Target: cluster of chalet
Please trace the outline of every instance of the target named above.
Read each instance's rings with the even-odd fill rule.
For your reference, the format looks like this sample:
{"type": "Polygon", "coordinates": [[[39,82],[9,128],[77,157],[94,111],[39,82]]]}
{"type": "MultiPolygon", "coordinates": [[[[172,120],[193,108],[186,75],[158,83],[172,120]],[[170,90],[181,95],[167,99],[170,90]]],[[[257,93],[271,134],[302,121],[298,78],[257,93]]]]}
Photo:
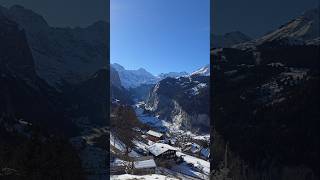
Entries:
{"type": "Polygon", "coordinates": [[[177,160],[176,151],[177,153],[177,148],[176,148],[164,143],[159,143],[164,139],[164,135],[161,133],[151,130],[149,130],[144,137],[146,139],[153,142],[154,143],[147,148],[148,152],[148,156],[139,157],[134,159],[133,168],[134,166],[134,173],[137,174],[147,174],[154,173],[157,166],[158,165],[155,164],[163,162],[161,161],[177,160]]]}
{"type": "Polygon", "coordinates": [[[176,159],[176,156],[177,148],[176,148],[164,143],[159,143],[162,142],[164,139],[164,135],[161,133],[151,130],[150,130],[146,133],[147,137],[146,138],[151,141],[155,143],[148,147],[149,155],[154,157],[157,161],[162,160],[176,159]]]}
{"type": "MultiPolygon", "coordinates": [[[[149,174],[154,173],[157,166],[165,162],[181,162],[183,157],[178,157],[176,154],[179,149],[170,145],[169,144],[175,144],[174,139],[170,139],[168,144],[165,143],[165,135],[161,133],[152,130],[148,130],[143,137],[146,141],[152,141],[147,148],[147,152],[148,152],[147,156],[140,157],[134,158],[133,162],[134,174],[149,174]]],[[[195,143],[187,143],[183,149],[183,151],[188,152],[195,155],[204,157],[209,159],[210,153],[209,148],[204,148],[199,145],[195,143]]]]}
{"type": "Polygon", "coordinates": [[[196,156],[200,157],[200,156],[204,158],[209,159],[210,157],[210,150],[208,146],[208,148],[204,148],[198,144],[196,143],[189,143],[185,144],[185,145],[183,149],[184,152],[187,152],[196,156]]]}

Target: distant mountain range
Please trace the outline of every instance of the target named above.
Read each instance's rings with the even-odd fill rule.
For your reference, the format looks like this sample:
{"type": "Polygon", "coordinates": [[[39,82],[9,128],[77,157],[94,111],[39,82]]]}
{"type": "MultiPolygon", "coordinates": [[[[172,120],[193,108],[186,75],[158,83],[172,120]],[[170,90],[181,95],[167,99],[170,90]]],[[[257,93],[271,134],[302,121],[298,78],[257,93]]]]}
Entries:
{"type": "Polygon", "coordinates": [[[155,84],[161,80],[166,78],[168,77],[175,78],[179,77],[192,75],[196,74],[200,74],[205,76],[209,76],[210,74],[210,70],[209,65],[207,65],[189,74],[186,72],[176,72],[162,73],[157,76],[154,75],[142,68],[140,68],[137,70],[129,70],[125,69],[122,65],[115,63],[110,66],[118,73],[121,83],[122,86],[127,89],[132,88],[136,88],[140,86],[141,85],[155,84]]]}

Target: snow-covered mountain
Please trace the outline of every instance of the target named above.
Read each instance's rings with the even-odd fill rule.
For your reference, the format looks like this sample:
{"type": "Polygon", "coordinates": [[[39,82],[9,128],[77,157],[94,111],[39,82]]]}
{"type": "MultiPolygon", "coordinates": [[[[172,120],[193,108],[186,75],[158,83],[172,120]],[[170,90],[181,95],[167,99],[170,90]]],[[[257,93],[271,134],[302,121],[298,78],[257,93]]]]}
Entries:
{"type": "Polygon", "coordinates": [[[195,71],[190,74],[191,76],[195,75],[206,76],[210,76],[210,65],[209,64],[195,71]]]}
{"type": "Polygon", "coordinates": [[[263,36],[258,38],[251,41],[246,42],[234,45],[231,47],[245,50],[246,49],[254,49],[256,46],[261,45],[266,43],[275,42],[278,44],[297,45],[305,45],[303,44],[311,45],[315,45],[319,44],[319,16],[319,9],[315,8],[304,12],[298,17],[292,20],[281,26],[277,29],[263,36]]]}
{"type": "Polygon", "coordinates": [[[201,134],[209,131],[209,97],[210,77],[198,74],[193,76],[185,76],[177,78],[172,78],[168,77],[160,81],[152,88],[146,101],[146,109],[163,119],[174,124],[174,126],[180,129],[194,130],[199,129],[201,134]]]}
{"type": "Polygon", "coordinates": [[[65,81],[69,83],[78,83],[86,80],[103,66],[106,66],[106,60],[108,56],[107,45],[108,40],[107,36],[109,29],[109,23],[100,21],[84,28],[57,28],[49,26],[48,24],[42,16],[21,6],[16,5],[8,9],[3,7],[0,8],[1,13],[5,15],[9,19],[18,23],[20,28],[26,32],[28,42],[30,46],[33,57],[35,61],[36,70],[40,77],[45,80],[51,85],[58,88],[62,81],[65,81]]]}
{"type": "Polygon", "coordinates": [[[305,42],[306,41],[314,39],[318,37],[319,37],[319,9],[313,9],[305,12],[302,15],[295,19],[282,26],[276,30],[264,36],[258,40],[259,42],[272,41],[277,40],[286,39],[305,42]]]}
{"type": "Polygon", "coordinates": [[[251,40],[251,38],[243,33],[239,31],[232,31],[234,32],[230,32],[223,35],[219,35],[213,34],[211,37],[211,47],[215,48],[219,48],[230,47],[233,45],[246,42],[251,40]]]}
{"type": "Polygon", "coordinates": [[[136,70],[128,70],[126,69],[122,66],[119,64],[115,63],[110,65],[118,72],[121,82],[122,86],[126,88],[132,88],[137,87],[142,84],[155,84],[158,80],[158,78],[149,72],[142,68],[140,68],[136,70]]]}
{"type": "Polygon", "coordinates": [[[182,72],[176,72],[162,73],[159,75],[157,76],[161,79],[163,79],[168,77],[177,78],[175,77],[187,76],[188,74],[188,73],[184,71],[182,72]]]}
{"type": "Polygon", "coordinates": [[[136,70],[128,70],[119,64],[115,63],[114,63],[110,65],[112,66],[111,67],[118,72],[121,81],[121,85],[127,89],[132,88],[136,88],[140,86],[141,85],[150,85],[155,84],[160,81],[166,78],[177,78],[187,76],[199,75],[202,76],[210,76],[210,67],[211,66],[207,65],[189,74],[188,73],[183,71],[181,72],[175,72],[163,73],[159,74],[161,75],[155,76],[146,70],[142,68],[140,68],[136,70]]]}

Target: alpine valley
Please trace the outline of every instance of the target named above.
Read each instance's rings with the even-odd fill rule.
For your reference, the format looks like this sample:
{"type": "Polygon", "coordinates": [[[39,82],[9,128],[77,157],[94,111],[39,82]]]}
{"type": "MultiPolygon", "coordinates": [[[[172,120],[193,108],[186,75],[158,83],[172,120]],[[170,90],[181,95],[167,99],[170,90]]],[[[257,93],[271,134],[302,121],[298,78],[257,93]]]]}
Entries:
{"type": "Polygon", "coordinates": [[[210,143],[209,88],[210,90],[210,67],[207,65],[189,74],[185,72],[175,72],[165,73],[155,76],[141,68],[137,70],[127,70],[118,64],[111,64],[111,101],[112,106],[111,111],[111,137],[110,141],[111,159],[111,178],[115,179],[137,173],[144,175],[151,173],[163,175],[180,179],[209,179],[210,167],[209,159],[210,153],[209,147],[210,143]],[[152,154],[153,150],[157,151],[159,147],[164,154],[162,156],[169,152],[175,153],[169,158],[158,158],[158,154],[152,154]],[[141,162],[150,164],[151,166],[140,168],[135,166],[131,167],[131,163],[136,164],[141,162]],[[154,138],[153,135],[160,136],[160,139],[154,138]]]}

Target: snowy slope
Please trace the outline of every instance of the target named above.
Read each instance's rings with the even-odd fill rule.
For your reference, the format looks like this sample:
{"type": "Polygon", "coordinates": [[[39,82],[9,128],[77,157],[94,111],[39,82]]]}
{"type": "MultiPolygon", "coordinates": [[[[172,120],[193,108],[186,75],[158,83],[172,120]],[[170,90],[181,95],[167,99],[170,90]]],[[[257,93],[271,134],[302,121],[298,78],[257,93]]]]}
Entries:
{"type": "Polygon", "coordinates": [[[249,49],[255,49],[257,45],[260,45],[269,42],[274,42],[276,41],[282,44],[293,45],[302,45],[306,44],[310,45],[312,44],[316,45],[319,44],[319,34],[320,36],[319,29],[319,9],[317,8],[306,11],[298,17],[290,21],[271,32],[257,39],[239,44],[234,45],[231,47],[244,50],[249,49]]]}
{"type": "Polygon", "coordinates": [[[298,41],[298,40],[303,41],[311,40],[316,38],[319,37],[319,9],[313,9],[305,12],[299,17],[293,20],[282,26],[276,30],[262,37],[262,38],[258,40],[260,42],[277,40],[281,39],[285,39],[285,38],[298,41]]]}
{"type": "Polygon", "coordinates": [[[210,65],[209,64],[191,73],[190,75],[197,75],[206,76],[210,76],[210,65]]]}

